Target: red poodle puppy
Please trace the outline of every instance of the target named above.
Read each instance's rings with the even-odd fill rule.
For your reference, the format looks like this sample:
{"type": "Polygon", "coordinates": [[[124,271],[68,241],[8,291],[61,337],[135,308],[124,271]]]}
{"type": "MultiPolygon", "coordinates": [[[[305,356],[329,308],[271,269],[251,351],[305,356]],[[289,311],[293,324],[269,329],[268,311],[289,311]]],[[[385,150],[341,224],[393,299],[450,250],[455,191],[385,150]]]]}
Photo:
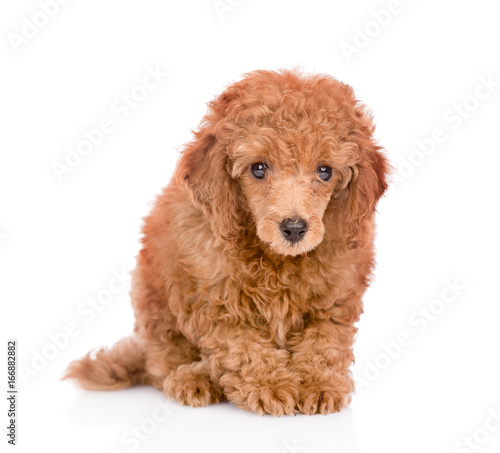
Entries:
{"type": "Polygon", "coordinates": [[[228,88],[212,102],[192,142],[184,148],[174,178],[159,197],[153,210],[145,222],[143,244],[134,273],[131,294],[136,320],[134,335],[117,343],[111,350],[104,349],[71,364],[65,377],[77,379],[84,389],[119,389],[136,384],[151,384],[182,404],[204,406],[225,399],[242,408],[262,414],[327,413],[338,411],[349,403],[354,384],[349,369],[354,359],[352,349],[356,322],[362,312],[362,299],[374,263],[373,252],[374,215],[376,204],[387,188],[388,163],[373,138],[373,121],[348,86],[327,75],[306,76],[296,71],[260,71],[253,72],[228,88]]]}

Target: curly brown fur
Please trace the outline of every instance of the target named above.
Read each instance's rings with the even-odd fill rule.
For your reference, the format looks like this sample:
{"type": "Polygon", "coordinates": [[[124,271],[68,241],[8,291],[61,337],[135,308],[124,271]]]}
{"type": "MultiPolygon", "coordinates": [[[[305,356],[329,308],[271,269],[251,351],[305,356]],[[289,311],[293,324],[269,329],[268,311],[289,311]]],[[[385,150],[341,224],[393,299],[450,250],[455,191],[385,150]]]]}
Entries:
{"type": "Polygon", "coordinates": [[[131,294],[136,317],[135,337],[93,358],[87,357],[71,364],[66,377],[77,379],[83,387],[91,389],[115,389],[134,384],[152,384],[182,404],[204,406],[225,397],[237,406],[263,414],[331,413],[348,405],[354,384],[349,369],[353,361],[352,345],[356,329],[354,325],[362,311],[362,298],[373,266],[373,221],[376,203],[386,190],[387,162],[373,138],[374,126],[364,107],[357,101],[350,87],[326,75],[305,76],[295,71],[278,71],[256,71],[229,87],[211,103],[193,141],[184,148],[174,178],[157,200],[153,211],[145,221],[143,245],[134,274],[131,294]],[[290,242],[278,228],[284,219],[301,217],[309,228],[300,242],[290,242]],[[268,167],[263,180],[251,175],[250,166],[261,161],[268,167]],[[327,182],[318,177],[317,166],[332,167],[333,177],[327,182]]]}

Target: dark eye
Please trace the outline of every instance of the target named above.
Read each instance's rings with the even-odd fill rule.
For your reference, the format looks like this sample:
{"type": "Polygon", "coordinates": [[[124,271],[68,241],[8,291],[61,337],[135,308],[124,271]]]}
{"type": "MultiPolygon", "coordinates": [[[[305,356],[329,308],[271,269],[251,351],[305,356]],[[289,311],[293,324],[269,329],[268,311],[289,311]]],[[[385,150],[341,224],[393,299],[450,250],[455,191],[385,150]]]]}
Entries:
{"type": "Polygon", "coordinates": [[[318,166],[318,168],[316,170],[321,180],[326,181],[330,180],[332,176],[333,172],[332,168],[327,166],[318,166]]]}
{"type": "Polygon", "coordinates": [[[259,162],[252,165],[251,164],[250,170],[253,176],[258,179],[263,179],[265,176],[267,170],[267,166],[263,163],[259,162]]]}

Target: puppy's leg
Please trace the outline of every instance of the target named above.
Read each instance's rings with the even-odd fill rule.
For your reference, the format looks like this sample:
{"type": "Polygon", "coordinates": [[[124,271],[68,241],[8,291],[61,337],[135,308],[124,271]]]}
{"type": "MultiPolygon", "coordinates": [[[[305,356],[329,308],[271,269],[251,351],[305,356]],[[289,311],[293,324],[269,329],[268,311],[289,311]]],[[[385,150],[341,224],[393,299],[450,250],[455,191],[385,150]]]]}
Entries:
{"type": "Polygon", "coordinates": [[[299,407],[301,412],[310,415],[317,413],[326,414],[338,411],[345,407],[349,404],[354,386],[349,368],[354,359],[351,347],[356,329],[352,326],[337,324],[329,320],[317,320],[310,322],[300,337],[292,344],[292,368],[301,376],[301,383],[299,393],[299,407]]]}
{"type": "Polygon", "coordinates": [[[238,327],[220,324],[200,339],[199,346],[202,353],[207,357],[210,370],[210,376],[214,382],[218,383],[227,399],[239,407],[262,414],[272,414],[277,416],[294,414],[298,399],[299,376],[290,369],[290,355],[288,351],[277,348],[254,329],[245,326],[238,327]]]}
{"type": "Polygon", "coordinates": [[[163,391],[165,378],[179,366],[200,360],[199,351],[177,328],[177,320],[170,308],[170,302],[171,294],[169,288],[157,274],[151,270],[151,265],[142,252],[138,258],[138,265],[133,274],[131,297],[136,317],[135,334],[141,341],[145,356],[145,369],[150,379],[151,384],[163,391]]]}
{"type": "Polygon", "coordinates": [[[163,392],[165,378],[180,366],[198,361],[200,359],[198,351],[180,332],[169,331],[164,334],[163,338],[156,338],[148,343],[146,354],[146,362],[145,367],[147,372],[151,378],[151,384],[163,392]]]}
{"type": "Polygon", "coordinates": [[[210,379],[209,364],[207,358],[203,358],[199,361],[180,365],[165,378],[163,390],[166,395],[184,405],[190,405],[194,407],[206,406],[220,401],[222,394],[221,388],[210,379]]]}

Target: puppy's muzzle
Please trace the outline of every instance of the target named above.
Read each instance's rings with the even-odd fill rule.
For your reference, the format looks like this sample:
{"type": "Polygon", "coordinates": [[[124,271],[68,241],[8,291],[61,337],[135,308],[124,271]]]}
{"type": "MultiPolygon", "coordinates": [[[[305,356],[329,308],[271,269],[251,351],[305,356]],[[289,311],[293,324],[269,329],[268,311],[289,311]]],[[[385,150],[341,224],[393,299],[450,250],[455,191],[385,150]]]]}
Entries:
{"type": "Polygon", "coordinates": [[[299,218],[287,218],[280,223],[280,229],[284,237],[290,242],[295,243],[303,239],[306,233],[308,228],[307,223],[303,219],[299,218]]]}

